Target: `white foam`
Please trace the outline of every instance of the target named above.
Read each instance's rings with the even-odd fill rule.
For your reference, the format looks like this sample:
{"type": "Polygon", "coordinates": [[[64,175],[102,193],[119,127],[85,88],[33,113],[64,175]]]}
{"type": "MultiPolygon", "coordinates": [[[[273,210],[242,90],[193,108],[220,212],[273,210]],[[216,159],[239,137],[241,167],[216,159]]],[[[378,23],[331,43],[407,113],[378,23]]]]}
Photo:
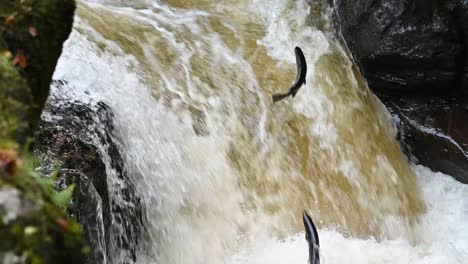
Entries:
{"type": "MultiPolygon", "coordinates": [[[[417,173],[418,181],[428,206],[428,212],[421,217],[421,221],[416,228],[421,240],[416,244],[404,238],[392,240],[377,241],[373,239],[359,239],[345,236],[333,230],[319,230],[321,249],[321,263],[328,264],[341,264],[345,263],[368,264],[465,264],[468,257],[468,226],[466,222],[468,218],[468,186],[455,181],[452,177],[439,173],[435,173],[422,166],[414,166],[413,170],[417,173]]],[[[286,263],[305,264],[308,258],[308,247],[303,233],[289,237],[285,240],[267,239],[259,240],[245,248],[231,258],[227,263],[234,264],[282,264],[286,263]]]]}
{"type": "MultiPolygon", "coordinates": [[[[283,146],[277,143],[283,136],[283,130],[268,131],[271,108],[268,102],[270,94],[258,88],[257,79],[249,62],[236,50],[231,50],[221,37],[213,32],[200,34],[207,26],[206,11],[177,10],[167,7],[164,2],[139,1],[146,9],[129,8],[123,1],[93,0],[92,7],[110,10],[119,16],[134,17],[133,22],[139,22],[152,27],[154,36],[161,36],[167,45],[177,51],[176,70],[164,64],[154,47],[153,39],[148,37],[148,43],[138,43],[143,50],[145,58],[161,76],[160,87],[149,87],[141,73],[141,62],[132,54],[126,54],[116,42],[103,36],[83,19],[76,18],[76,28],[66,46],[54,78],[67,80],[74,89],[67,92],[74,99],[85,101],[105,101],[114,112],[116,122],[115,135],[128,169],[132,173],[145,210],[147,233],[143,243],[146,251],[139,256],[139,264],[154,263],[305,263],[307,258],[307,245],[301,233],[280,241],[270,237],[267,228],[286,225],[278,219],[284,214],[289,216],[287,198],[296,196],[297,186],[290,185],[276,193],[261,198],[255,193],[250,198],[257,202],[263,199],[269,204],[283,203],[280,216],[249,215],[243,210],[242,173],[255,175],[259,171],[239,171],[234,168],[226,153],[241,143],[240,150],[251,151],[248,162],[264,163],[265,182],[291,177],[300,178],[300,172],[285,167],[291,153],[283,146]],[[206,128],[210,133],[205,136],[196,135],[192,127],[194,122],[183,104],[199,107],[206,115],[206,128]],[[238,240],[241,250],[231,258],[232,240],[238,235],[239,225],[245,230],[247,226],[259,229],[238,240]],[[190,58],[196,51],[208,58],[202,69],[192,69],[194,74],[189,74],[190,58]],[[277,148],[275,153],[266,156],[266,150],[255,156],[257,139],[264,148],[277,148]],[[165,95],[175,95],[167,105],[162,99],[153,97],[153,92],[165,95]],[[202,70],[209,79],[209,85],[194,73],[202,70]],[[235,78],[225,79],[224,71],[236,73],[235,78]],[[190,41],[180,37],[185,31],[190,31],[190,41]],[[253,141],[242,141],[250,133],[256,136],[253,141]],[[106,44],[102,51],[93,41],[106,44]],[[247,114],[238,109],[254,109],[247,114]]],[[[320,230],[323,263],[454,263],[467,256],[467,228],[463,221],[468,215],[466,207],[467,188],[443,175],[433,173],[421,167],[414,167],[429,208],[417,228],[420,244],[414,245],[406,238],[389,241],[364,240],[344,237],[334,230],[320,230]]],[[[305,1],[276,0],[256,0],[248,7],[267,24],[265,36],[259,36],[259,44],[266,47],[270,56],[285,64],[295,63],[292,46],[299,45],[303,47],[309,63],[308,85],[314,84],[314,62],[329,51],[330,45],[323,33],[305,25],[308,12],[305,1]]],[[[318,147],[335,155],[350,153],[336,165],[359,189],[359,184],[366,185],[353,154],[359,150],[347,145],[341,138],[331,117],[337,108],[319,87],[315,89],[301,89],[301,96],[294,99],[291,116],[302,114],[315,121],[308,127],[304,125],[303,133],[322,137],[318,147]]],[[[374,177],[396,176],[385,156],[376,156],[374,166],[389,169],[374,177]]],[[[363,206],[372,206],[376,202],[366,189],[360,189],[363,206]]],[[[359,101],[350,101],[349,109],[358,108],[369,101],[359,101]]],[[[380,129],[375,124],[365,129],[380,129]]],[[[377,113],[381,121],[385,118],[384,114],[377,113]]],[[[337,162],[333,155],[328,162],[337,162]]],[[[379,189],[366,186],[376,193],[379,189]]],[[[120,184],[116,178],[112,184],[120,184]]]]}

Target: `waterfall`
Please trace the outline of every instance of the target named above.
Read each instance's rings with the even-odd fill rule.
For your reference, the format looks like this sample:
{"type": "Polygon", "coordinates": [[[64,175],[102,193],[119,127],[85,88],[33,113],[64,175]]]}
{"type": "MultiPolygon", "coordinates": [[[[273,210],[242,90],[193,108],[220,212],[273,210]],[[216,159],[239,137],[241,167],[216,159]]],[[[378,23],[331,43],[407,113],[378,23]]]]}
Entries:
{"type": "MultiPolygon", "coordinates": [[[[320,227],[324,263],[460,263],[468,254],[468,227],[460,225],[467,216],[468,189],[442,175],[437,175],[424,168],[412,166],[401,152],[390,115],[380,101],[373,95],[359,71],[333,34],[329,7],[307,0],[193,0],[137,0],[133,1],[103,0],[81,0],[78,4],[73,33],[66,44],[54,78],[67,81],[71,89],[62,92],[74,100],[85,102],[104,102],[114,113],[114,136],[143,211],[143,227],[136,263],[305,263],[307,250],[302,232],[301,211],[306,208],[320,227]],[[271,94],[288,90],[295,77],[294,46],[302,47],[308,63],[307,83],[295,97],[272,105],[271,94]],[[442,230],[434,234],[425,230],[442,230]]],[[[118,187],[125,183],[109,174],[108,184],[113,201],[123,203],[118,187]]],[[[132,263],[132,259],[118,251],[118,247],[111,247],[111,263],[132,263]]],[[[110,168],[111,156],[104,160],[110,168]]]]}

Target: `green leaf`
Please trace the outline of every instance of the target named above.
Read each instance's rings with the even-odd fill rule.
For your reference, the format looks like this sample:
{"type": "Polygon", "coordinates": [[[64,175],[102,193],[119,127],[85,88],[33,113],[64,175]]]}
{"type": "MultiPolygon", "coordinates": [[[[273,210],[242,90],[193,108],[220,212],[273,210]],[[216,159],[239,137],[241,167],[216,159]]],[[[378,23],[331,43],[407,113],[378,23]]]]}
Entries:
{"type": "Polygon", "coordinates": [[[73,194],[75,189],[75,184],[72,184],[66,189],[62,191],[58,192],[54,192],[51,197],[54,204],[64,209],[66,209],[70,203],[72,199],[73,194]]]}

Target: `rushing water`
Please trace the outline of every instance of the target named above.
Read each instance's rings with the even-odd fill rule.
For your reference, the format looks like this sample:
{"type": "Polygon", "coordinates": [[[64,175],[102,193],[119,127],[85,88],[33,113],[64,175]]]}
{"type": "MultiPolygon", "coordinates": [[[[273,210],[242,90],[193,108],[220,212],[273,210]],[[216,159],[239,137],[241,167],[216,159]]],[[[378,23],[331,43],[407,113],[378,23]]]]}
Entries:
{"type": "MultiPolygon", "coordinates": [[[[308,210],[320,228],[323,263],[462,263],[468,256],[468,226],[462,221],[467,219],[468,188],[444,176],[408,164],[397,143],[390,116],[379,100],[371,93],[362,77],[334,36],[329,20],[330,10],[313,1],[297,0],[140,0],[130,1],[108,0],[79,1],[74,30],[59,63],[55,78],[67,80],[73,89],[67,92],[73,100],[106,102],[115,114],[115,137],[144,208],[145,232],[142,236],[136,263],[306,263],[307,246],[302,233],[302,209],[308,210]],[[294,46],[303,48],[309,67],[306,84],[294,100],[288,99],[273,105],[271,95],[288,89],[295,77],[294,46]]],[[[126,255],[112,251],[109,263],[126,263],[126,255]]],[[[110,177],[110,188],[122,183],[110,177]]]]}

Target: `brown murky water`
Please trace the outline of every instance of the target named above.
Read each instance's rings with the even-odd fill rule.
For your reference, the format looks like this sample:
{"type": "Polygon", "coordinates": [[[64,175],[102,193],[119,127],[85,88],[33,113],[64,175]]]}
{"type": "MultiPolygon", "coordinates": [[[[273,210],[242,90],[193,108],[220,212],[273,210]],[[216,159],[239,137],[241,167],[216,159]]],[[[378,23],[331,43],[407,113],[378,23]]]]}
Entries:
{"type": "Polygon", "coordinates": [[[182,128],[184,143],[173,142],[173,148],[186,161],[177,165],[188,168],[171,167],[164,176],[172,179],[168,183],[178,184],[180,176],[186,189],[176,197],[166,197],[162,199],[180,199],[180,203],[168,203],[157,216],[170,222],[181,217],[203,237],[229,228],[231,237],[224,233],[217,239],[229,244],[229,239],[259,231],[279,237],[294,234],[302,230],[301,209],[307,209],[322,228],[334,228],[352,236],[384,238],[406,234],[412,237],[412,226],[425,209],[411,169],[400,149],[386,109],[370,91],[358,70],[332,35],[326,14],[311,8],[305,1],[267,0],[220,1],[208,0],[185,1],[171,0],[167,1],[135,1],[131,4],[91,4],[80,1],[76,29],[104,53],[130,54],[133,59],[128,67],[138,73],[140,81],[150,88],[155,107],[169,113],[182,128]],[[306,84],[294,99],[289,98],[274,105],[271,101],[271,94],[287,90],[295,78],[295,61],[293,49],[297,45],[303,48],[309,67],[306,84]],[[196,188],[190,188],[190,178],[198,174],[196,188]],[[195,169],[187,173],[193,164],[195,169]]]}

